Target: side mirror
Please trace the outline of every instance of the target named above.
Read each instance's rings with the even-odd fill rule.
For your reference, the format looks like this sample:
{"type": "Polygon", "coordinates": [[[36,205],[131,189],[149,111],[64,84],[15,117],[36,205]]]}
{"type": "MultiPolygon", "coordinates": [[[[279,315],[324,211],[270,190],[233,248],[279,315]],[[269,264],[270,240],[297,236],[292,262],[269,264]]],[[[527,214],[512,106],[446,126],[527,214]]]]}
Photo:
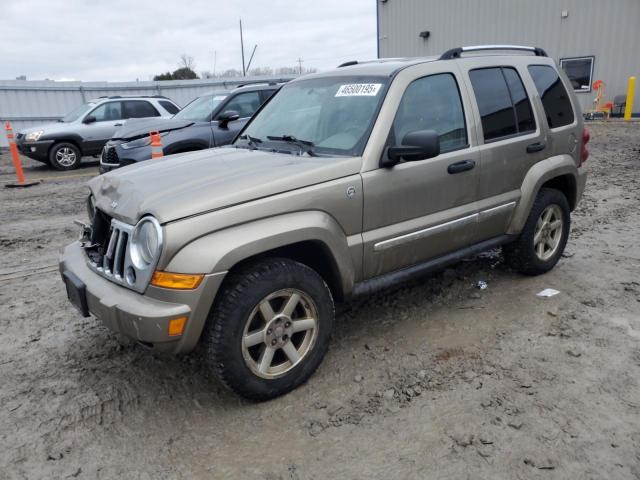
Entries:
{"type": "Polygon", "coordinates": [[[84,124],[88,124],[96,122],[96,117],[91,115],[85,117],[83,121],[84,124]]]}
{"type": "Polygon", "coordinates": [[[237,120],[241,117],[238,112],[234,110],[227,110],[218,116],[218,120],[220,128],[227,128],[229,122],[237,120]]]}
{"type": "Polygon", "coordinates": [[[402,160],[409,161],[417,161],[437,157],[440,153],[440,144],[438,134],[433,130],[422,130],[407,133],[402,140],[402,146],[395,146],[387,148],[385,157],[381,161],[381,166],[386,167],[392,167],[402,160]]]}

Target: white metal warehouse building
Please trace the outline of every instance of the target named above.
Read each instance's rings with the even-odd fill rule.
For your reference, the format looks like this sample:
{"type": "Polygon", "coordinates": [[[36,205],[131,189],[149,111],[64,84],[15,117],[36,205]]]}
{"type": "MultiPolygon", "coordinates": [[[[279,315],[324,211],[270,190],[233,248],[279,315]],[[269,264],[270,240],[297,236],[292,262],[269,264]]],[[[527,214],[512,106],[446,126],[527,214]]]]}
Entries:
{"type": "MultiPolygon", "coordinates": [[[[605,82],[604,102],[614,101],[614,97],[626,96],[628,78],[633,75],[640,78],[640,0],[377,0],[378,57],[410,57],[438,55],[451,48],[472,45],[503,44],[539,46],[563,67],[573,84],[583,111],[592,108],[596,92],[591,88],[596,79],[605,82]]],[[[640,112],[640,92],[636,92],[633,110],[636,115],[640,112]]]]}

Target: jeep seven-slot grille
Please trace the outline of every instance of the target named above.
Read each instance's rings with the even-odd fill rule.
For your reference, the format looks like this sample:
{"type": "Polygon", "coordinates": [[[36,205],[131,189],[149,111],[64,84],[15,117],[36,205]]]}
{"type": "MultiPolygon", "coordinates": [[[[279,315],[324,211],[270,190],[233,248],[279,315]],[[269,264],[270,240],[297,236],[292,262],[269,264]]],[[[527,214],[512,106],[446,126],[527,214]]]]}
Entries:
{"type": "Polygon", "coordinates": [[[134,226],[129,225],[112,218],[97,208],[92,222],[90,246],[85,249],[90,267],[99,274],[116,283],[138,290],[142,288],[142,284],[137,280],[144,281],[144,278],[137,278],[135,274],[127,280],[126,276],[127,268],[132,267],[129,255],[129,245],[134,226]]]}
{"type": "Polygon", "coordinates": [[[108,276],[112,275],[116,277],[116,279],[121,279],[124,275],[124,263],[126,251],[128,246],[129,232],[122,229],[112,221],[112,227],[107,248],[102,260],[102,267],[104,274],[108,276]]]}

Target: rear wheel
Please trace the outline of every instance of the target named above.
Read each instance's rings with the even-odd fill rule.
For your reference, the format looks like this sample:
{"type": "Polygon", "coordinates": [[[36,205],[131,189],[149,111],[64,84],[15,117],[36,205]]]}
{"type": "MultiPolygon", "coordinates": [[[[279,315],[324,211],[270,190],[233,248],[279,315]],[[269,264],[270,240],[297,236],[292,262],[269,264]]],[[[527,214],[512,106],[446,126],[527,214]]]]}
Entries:
{"type": "Polygon", "coordinates": [[[54,144],[49,153],[49,164],[57,170],[71,170],[79,167],[81,159],[81,153],[77,146],[71,143],[65,142],[54,144]]]}
{"type": "Polygon", "coordinates": [[[537,275],[551,270],[559,260],[565,248],[570,229],[570,211],[567,199],[563,193],[558,190],[544,187],[537,195],[526,223],[521,233],[516,241],[503,247],[505,258],[514,269],[522,273],[530,275],[537,275]]]}
{"type": "Polygon", "coordinates": [[[307,380],[319,365],[328,348],[334,317],[334,306],[330,290],[318,273],[303,264],[287,259],[267,259],[251,265],[236,272],[230,273],[209,318],[203,339],[206,359],[215,374],[228,388],[245,397],[256,400],[267,400],[292,390],[307,380]]]}

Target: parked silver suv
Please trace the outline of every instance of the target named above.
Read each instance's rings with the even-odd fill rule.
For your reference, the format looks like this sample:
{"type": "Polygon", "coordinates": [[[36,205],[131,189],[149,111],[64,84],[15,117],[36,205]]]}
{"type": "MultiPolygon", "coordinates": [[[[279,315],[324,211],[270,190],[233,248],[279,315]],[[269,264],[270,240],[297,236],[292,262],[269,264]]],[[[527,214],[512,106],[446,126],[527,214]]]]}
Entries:
{"type": "Polygon", "coordinates": [[[206,361],[224,384],[244,397],[262,400],[280,395],[307,381],[326,353],[334,320],[334,303],[430,272],[475,253],[501,245],[506,259],[517,271],[534,276],[552,269],[561,257],[569,234],[570,214],[580,200],[585,185],[588,136],[567,78],[539,48],[503,46],[453,49],[440,57],[351,63],[331,71],[301,77],[286,85],[261,108],[231,146],[179,155],[117,170],[90,181],[89,212],[91,219],[80,240],[66,247],[59,266],[71,301],[88,317],[91,312],[109,327],[155,349],[176,353],[191,351],[200,341],[206,361]],[[514,54],[480,54],[486,50],[515,50],[514,54]]]}
{"type": "Polygon", "coordinates": [[[18,132],[16,139],[19,150],[24,155],[49,165],[58,170],[71,170],[79,167],[82,156],[98,155],[106,143],[121,126],[129,119],[156,117],[168,118],[179,111],[179,107],[165,96],[106,96],[91,100],[82,104],[54,123],[35,126],[18,132]]]}

